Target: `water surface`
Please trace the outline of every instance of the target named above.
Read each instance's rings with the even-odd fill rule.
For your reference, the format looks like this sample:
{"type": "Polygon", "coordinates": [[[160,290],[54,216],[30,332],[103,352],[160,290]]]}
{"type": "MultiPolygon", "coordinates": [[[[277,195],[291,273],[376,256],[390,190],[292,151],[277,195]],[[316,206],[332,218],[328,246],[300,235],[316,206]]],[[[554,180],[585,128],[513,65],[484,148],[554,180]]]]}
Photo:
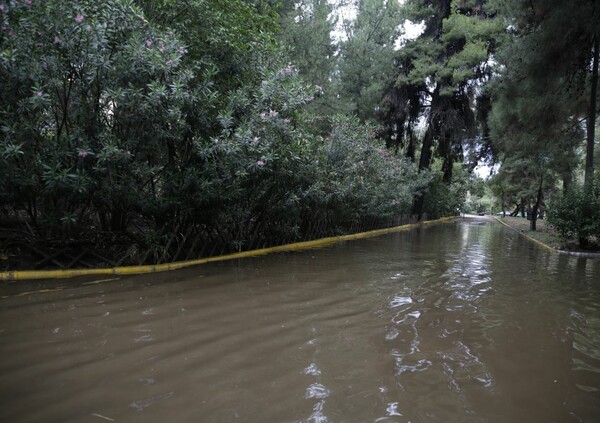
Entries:
{"type": "Polygon", "coordinates": [[[472,220],[435,226],[313,250],[218,263],[175,272],[90,284],[94,279],[0,286],[0,326],[0,421],[9,422],[321,422],[600,422],[600,260],[554,255],[543,250],[496,223],[472,220]],[[15,296],[20,291],[67,286],[65,290],[15,296]]]}

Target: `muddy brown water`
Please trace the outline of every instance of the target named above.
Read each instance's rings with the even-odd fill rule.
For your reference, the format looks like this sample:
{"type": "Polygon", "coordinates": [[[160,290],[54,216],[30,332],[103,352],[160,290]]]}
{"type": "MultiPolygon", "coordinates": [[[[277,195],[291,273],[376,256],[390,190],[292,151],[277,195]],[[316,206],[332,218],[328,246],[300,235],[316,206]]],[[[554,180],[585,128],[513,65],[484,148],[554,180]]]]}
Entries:
{"type": "Polygon", "coordinates": [[[124,278],[104,283],[84,284],[92,280],[47,282],[0,286],[0,317],[0,422],[147,422],[600,422],[600,260],[550,254],[496,223],[469,220],[341,244],[322,249],[260,257],[201,266],[183,271],[124,278]],[[18,292],[67,285],[65,290],[16,296],[18,292]]]}

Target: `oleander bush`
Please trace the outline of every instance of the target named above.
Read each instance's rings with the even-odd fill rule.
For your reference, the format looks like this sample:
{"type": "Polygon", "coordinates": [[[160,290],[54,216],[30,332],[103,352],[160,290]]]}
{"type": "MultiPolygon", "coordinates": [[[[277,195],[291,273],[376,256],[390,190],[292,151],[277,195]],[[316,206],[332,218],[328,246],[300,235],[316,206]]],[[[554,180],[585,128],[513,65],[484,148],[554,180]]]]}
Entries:
{"type": "Polygon", "coordinates": [[[309,221],[324,220],[341,233],[363,218],[384,220],[409,212],[414,194],[427,188],[431,178],[426,172],[418,175],[413,164],[390,154],[376,136],[378,130],[351,117],[314,117],[304,107],[323,93],[321,88],[305,82],[263,29],[269,26],[262,21],[260,29],[243,31],[243,40],[229,28],[233,19],[248,28],[251,10],[240,0],[239,7],[193,17],[224,26],[226,43],[214,41],[210,32],[198,32],[193,39],[179,35],[184,28],[169,28],[168,16],[157,25],[132,0],[45,0],[2,3],[0,47],[0,213],[5,221],[20,222],[38,238],[67,239],[93,238],[100,233],[125,233],[137,242],[136,255],[149,246],[157,247],[147,260],[166,259],[196,231],[202,230],[211,241],[228,244],[231,250],[247,248],[258,238],[268,243],[305,238],[309,221]],[[224,47],[240,57],[220,54],[224,47]],[[233,78],[226,69],[238,69],[233,78]],[[224,19],[233,10],[243,11],[224,19]]]}

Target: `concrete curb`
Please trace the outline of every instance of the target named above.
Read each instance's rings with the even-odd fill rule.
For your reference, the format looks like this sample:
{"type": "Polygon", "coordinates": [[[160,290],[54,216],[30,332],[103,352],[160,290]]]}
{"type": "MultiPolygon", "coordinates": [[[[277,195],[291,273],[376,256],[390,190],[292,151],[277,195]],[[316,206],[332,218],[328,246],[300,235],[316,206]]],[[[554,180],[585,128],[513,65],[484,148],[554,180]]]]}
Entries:
{"type": "Polygon", "coordinates": [[[535,239],[524,233],[519,231],[497,217],[494,217],[495,220],[510,229],[516,232],[527,239],[533,242],[539,246],[546,250],[554,253],[558,253],[560,251],[540,241],[535,239]]]}
{"type": "Polygon", "coordinates": [[[54,279],[71,278],[80,276],[101,275],[134,275],[170,271],[207,263],[238,259],[280,252],[296,251],[327,246],[341,242],[377,236],[411,229],[422,226],[452,221],[456,217],[448,217],[435,220],[371,231],[335,237],[329,237],[316,240],[295,243],[213,257],[153,265],[127,266],[108,268],[76,269],[48,270],[23,270],[0,272],[0,281],[14,281],[44,279],[54,279]]]}
{"type": "Polygon", "coordinates": [[[514,228],[508,224],[497,217],[494,217],[496,221],[516,232],[527,239],[535,243],[539,246],[548,251],[559,254],[590,258],[600,258],[600,253],[584,252],[572,251],[562,250],[556,249],[540,241],[535,239],[528,235],[514,228]]]}

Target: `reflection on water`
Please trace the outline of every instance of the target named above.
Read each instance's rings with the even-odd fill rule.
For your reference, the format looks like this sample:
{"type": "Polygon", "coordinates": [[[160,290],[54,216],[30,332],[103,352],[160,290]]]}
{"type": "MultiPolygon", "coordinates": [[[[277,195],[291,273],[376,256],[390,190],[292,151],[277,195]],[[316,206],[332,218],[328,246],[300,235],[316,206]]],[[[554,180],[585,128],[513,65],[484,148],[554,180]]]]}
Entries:
{"type": "MultiPolygon", "coordinates": [[[[0,299],[0,421],[16,422],[426,422],[600,422],[600,260],[551,255],[494,223],[467,221],[338,245],[330,248],[203,266],[178,272],[128,278],[95,284],[79,283],[60,291],[0,299]]],[[[54,285],[50,283],[2,287],[0,296],[54,285]]]]}

